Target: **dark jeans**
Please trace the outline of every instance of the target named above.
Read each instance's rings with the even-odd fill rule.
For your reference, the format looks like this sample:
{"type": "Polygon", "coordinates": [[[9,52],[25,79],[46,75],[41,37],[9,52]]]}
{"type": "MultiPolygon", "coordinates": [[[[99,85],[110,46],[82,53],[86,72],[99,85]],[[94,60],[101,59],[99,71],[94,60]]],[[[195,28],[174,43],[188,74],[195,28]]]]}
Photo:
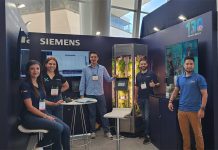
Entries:
{"type": "MultiPolygon", "coordinates": [[[[59,119],[63,120],[63,106],[61,105],[57,106],[46,106],[46,109],[48,113],[59,118],[59,119]]],[[[54,97],[46,98],[47,100],[53,102],[57,102],[57,101],[62,99],[62,98],[61,94],[60,96],[54,97]]]]}
{"type": "Polygon", "coordinates": [[[150,134],[149,123],[149,99],[147,98],[140,98],[139,100],[138,98],[138,103],[140,108],[140,112],[141,111],[144,124],[144,131],[145,135],[149,135],[150,134]]]}
{"type": "Polygon", "coordinates": [[[91,132],[95,132],[96,115],[96,110],[97,108],[100,115],[100,118],[102,123],[102,127],[103,127],[105,133],[110,131],[109,126],[109,122],[108,118],[104,118],[104,116],[107,112],[105,96],[103,95],[98,96],[90,95],[86,95],[87,97],[96,99],[97,101],[97,103],[92,104],[88,104],[89,115],[89,119],[91,128],[91,132]]]}
{"type": "Polygon", "coordinates": [[[22,124],[25,128],[32,129],[43,129],[48,130],[48,133],[44,134],[44,136],[42,140],[38,142],[37,146],[40,147],[42,147],[50,144],[53,143],[52,148],[54,150],[61,150],[63,147],[63,150],[70,150],[70,129],[68,125],[67,125],[59,119],[55,117],[55,120],[53,121],[43,118],[37,116],[32,114],[27,114],[21,117],[22,124]]]}
{"type": "Polygon", "coordinates": [[[55,116],[60,119],[63,120],[63,106],[61,105],[57,106],[46,106],[46,109],[48,113],[54,116],[55,116]]]}

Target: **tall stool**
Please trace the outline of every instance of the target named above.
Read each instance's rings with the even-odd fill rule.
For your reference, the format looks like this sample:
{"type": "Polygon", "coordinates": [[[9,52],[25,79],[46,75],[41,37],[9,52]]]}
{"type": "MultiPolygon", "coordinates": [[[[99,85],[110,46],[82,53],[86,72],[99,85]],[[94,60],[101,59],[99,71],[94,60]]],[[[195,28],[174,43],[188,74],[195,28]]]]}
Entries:
{"type": "Polygon", "coordinates": [[[128,114],[129,116],[132,110],[132,108],[113,108],[112,112],[110,112],[104,115],[105,118],[115,118],[117,121],[117,132],[116,130],[117,135],[115,136],[117,136],[116,141],[117,139],[117,150],[120,150],[120,140],[119,125],[119,119],[125,119],[126,116],[127,118],[128,114]]]}
{"type": "Polygon", "coordinates": [[[40,141],[42,139],[43,135],[43,133],[48,133],[48,130],[42,129],[28,129],[22,126],[23,125],[18,125],[18,130],[23,133],[32,134],[32,133],[37,134],[38,134],[38,141],[40,141]]]}

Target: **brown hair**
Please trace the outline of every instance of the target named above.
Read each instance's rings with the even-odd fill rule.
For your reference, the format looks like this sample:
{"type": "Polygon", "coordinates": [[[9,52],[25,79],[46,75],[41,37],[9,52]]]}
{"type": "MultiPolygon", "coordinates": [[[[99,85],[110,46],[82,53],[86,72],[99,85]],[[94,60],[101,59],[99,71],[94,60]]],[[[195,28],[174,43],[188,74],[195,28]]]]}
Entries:
{"type": "Polygon", "coordinates": [[[148,60],[146,56],[142,57],[139,61],[139,63],[142,61],[146,61],[147,64],[148,62],[148,60]]]}
{"type": "Polygon", "coordinates": [[[33,65],[38,64],[40,68],[40,74],[38,78],[37,79],[37,83],[42,86],[43,91],[45,94],[45,89],[43,85],[41,71],[41,64],[36,60],[29,60],[27,64],[26,65],[26,78],[27,82],[29,82],[33,88],[34,89],[34,93],[35,97],[39,98],[40,96],[40,95],[37,89],[32,83],[31,77],[29,71],[30,67],[33,65]]]}
{"type": "Polygon", "coordinates": [[[89,56],[90,58],[91,54],[96,54],[99,58],[99,56],[98,52],[94,51],[90,51],[89,56]]]}
{"type": "Polygon", "coordinates": [[[56,62],[56,67],[55,71],[54,71],[56,75],[59,74],[59,70],[58,63],[56,58],[52,56],[49,57],[44,61],[43,68],[42,72],[45,73],[47,73],[47,69],[45,65],[51,60],[52,60],[56,62]]]}

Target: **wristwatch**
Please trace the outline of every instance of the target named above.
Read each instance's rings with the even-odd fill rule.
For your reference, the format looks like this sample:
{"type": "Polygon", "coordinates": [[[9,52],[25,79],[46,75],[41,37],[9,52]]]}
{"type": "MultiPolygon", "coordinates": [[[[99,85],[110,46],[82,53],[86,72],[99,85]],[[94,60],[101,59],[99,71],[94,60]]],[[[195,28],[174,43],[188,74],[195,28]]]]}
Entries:
{"type": "Polygon", "coordinates": [[[201,106],[201,108],[200,109],[204,111],[205,111],[205,106],[201,106]]]}

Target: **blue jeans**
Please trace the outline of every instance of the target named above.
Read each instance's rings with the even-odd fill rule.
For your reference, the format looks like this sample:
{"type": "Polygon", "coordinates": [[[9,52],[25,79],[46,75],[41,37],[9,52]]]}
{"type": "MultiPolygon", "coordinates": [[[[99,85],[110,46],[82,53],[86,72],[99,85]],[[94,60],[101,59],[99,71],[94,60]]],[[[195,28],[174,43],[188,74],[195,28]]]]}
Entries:
{"type": "MultiPolygon", "coordinates": [[[[46,109],[48,113],[54,116],[55,116],[60,119],[63,120],[63,106],[61,105],[57,105],[59,106],[46,106],[46,109]]],[[[62,99],[62,96],[56,96],[58,97],[54,97],[46,98],[46,100],[53,102],[57,102],[57,101],[62,99]]]]}
{"type": "Polygon", "coordinates": [[[96,116],[96,106],[98,110],[98,111],[100,114],[100,118],[102,123],[102,127],[103,127],[105,133],[110,131],[109,126],[109,122],[108,118],[104,118],[104,116],[107,112],[105,96],[103,95],[98,96],[90,95],[86,95],[87,97],[96,99],[97,101],[97,103],[91,104],[88,105],[89,114],[89,118],[91,130],[91,132],[95,132],[96,116]]]}
{"type": "Polygon", "coordinates": [[[53,143],[52,148],[54,150],[61,150],[63,147],[63,150],[70,150],[70,129],[68,125],[67,125],[59,119],[55,117],[55,120],[53,121],[43,118],[37,116],[29,113],[30,114],[26,114],[23,116],[21,116],[22,125],[26,128],[31,129],[43,129],[48,130],[48,133],[44,134],[44,136],[42,140],[38,142],[37,146],[40,147],[42,147],[50,144],[53,143]]]}
{"type": "Polygon", "coordinates": [[[59,106],[46,106],[46,109],[48,113],[62,120],[63,120],[63,106],[61,105],[57,105],[59,106]]]}
{"type": "Polygon", "coordinates": [[[139,107],[141,111],[144,124],[144,131],[145,135],[149,135],[150,134],[149,123],[149,99],[147,98],[142,98],[138,99],[138,101],[139,107]]]}

